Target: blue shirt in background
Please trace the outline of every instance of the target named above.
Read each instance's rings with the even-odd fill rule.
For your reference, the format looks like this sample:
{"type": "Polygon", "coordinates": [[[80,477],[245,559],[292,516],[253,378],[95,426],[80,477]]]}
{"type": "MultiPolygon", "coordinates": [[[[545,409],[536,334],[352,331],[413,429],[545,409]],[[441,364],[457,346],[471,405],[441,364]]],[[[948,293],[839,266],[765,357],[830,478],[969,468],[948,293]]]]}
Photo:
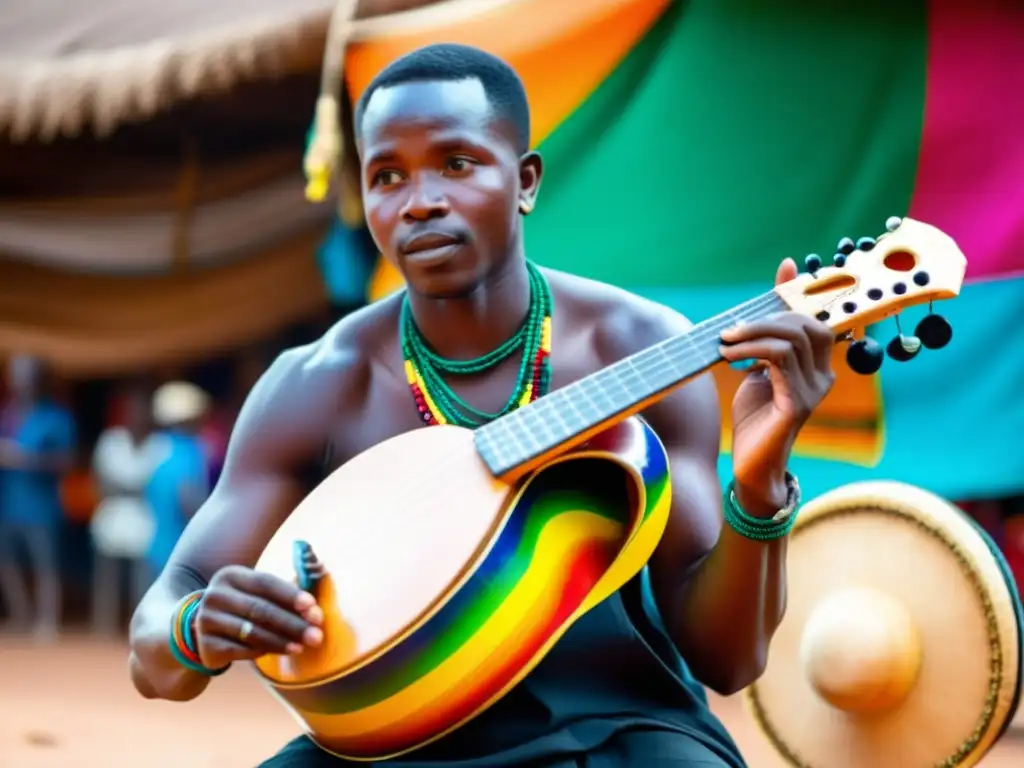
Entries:
{"type": "MultiPolygon", "coordinates": [[[[17,525],[34,525],[57,526],[64,515],[60,495],[61,474],[57,472],[26,469],[14,469],[2,468],[0,472],[0,521],[17,525]]],[[[22,451],[32,455],[57,455],[75,450],[77,437],[74,419],[69,411],[53,403],[43,402],[38,404],[27,413],[18,413],[12,408],[5,410],[0,428],[3,438],[12,440],[22,451]]]]}
{"type": "Polygon", "coordinates": [[[196,436],[173,431],[168,431],[160,434],[167,440],[166,456],[153,473],[145,490],[145,497],[154,515],[156,526],[154,536],[146,559],[155,573],[163,569],[184,529],[193,510],[184,508],[183,494],[199,494],[202,500],[208,488],[207,477],[207,458],[201,440],[196,436]]]}

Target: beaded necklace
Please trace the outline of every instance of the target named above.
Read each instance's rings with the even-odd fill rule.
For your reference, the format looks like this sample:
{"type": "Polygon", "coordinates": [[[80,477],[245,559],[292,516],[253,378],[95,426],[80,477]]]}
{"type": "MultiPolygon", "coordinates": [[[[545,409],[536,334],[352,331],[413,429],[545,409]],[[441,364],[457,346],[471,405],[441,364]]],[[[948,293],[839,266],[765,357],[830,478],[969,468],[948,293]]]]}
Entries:
{"type": "Polygon", "coordinates": [[[549,390],[551,374],[549,358],[551,346],[551,324],[553,301],[548,283],[535,265],[527,261],[531,297],[527,317],[515,334],[489,353],[470,360],[453,360],[440,356],[430,348],[413,320],[407,294],[403,300],[400,321],[400,338],[407,378],[414,400],[424,422],[428,424],[450,424],[470,428],[476,428],[544,395],[549,390]],[[514,390],[501,410],[496,413],[483,412],[464,401],[446,382],[444,374],[452,376],[480,374],[490,370],[521,350],[522,355],[519,372],[514,390]]]}

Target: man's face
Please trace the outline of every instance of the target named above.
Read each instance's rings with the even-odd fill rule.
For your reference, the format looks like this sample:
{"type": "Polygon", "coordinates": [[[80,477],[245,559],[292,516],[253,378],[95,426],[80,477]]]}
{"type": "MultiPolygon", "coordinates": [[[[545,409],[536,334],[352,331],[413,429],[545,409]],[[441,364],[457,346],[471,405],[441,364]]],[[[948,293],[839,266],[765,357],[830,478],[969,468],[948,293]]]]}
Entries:
{"type": "MultiPolygon", "coordinates": [[[[519,203],[523,192],[520,159],[516,151],[512,128],[495,118],[482,85],[477,79],[452,82],[414,82],[375,91],[364,111],[360,144],[362,185],[368,226],[380,251],[400,270],[411,291],[438,298],[465,295],[502,267],[520,231],[519,203]]],[[[535,175],[527,175],[527,184],[534,184],[535,175]]]]}

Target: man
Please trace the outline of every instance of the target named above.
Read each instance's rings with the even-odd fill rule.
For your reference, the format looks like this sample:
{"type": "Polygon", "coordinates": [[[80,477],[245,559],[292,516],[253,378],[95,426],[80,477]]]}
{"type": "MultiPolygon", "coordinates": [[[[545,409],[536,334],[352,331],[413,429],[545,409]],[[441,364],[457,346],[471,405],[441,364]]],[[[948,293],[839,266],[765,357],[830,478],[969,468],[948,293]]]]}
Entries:
{"type": "Polygon", "coordinates": [[[160,456],[144,488],[144,498],[154,517],[155,529],[145,558],[152,574],[159,573],[165,566],[186,525],[206,498],[208,491],[208,455],[199,435],[200,424],[209,411],[210,399],[206,392],[189,381],[172,381],[157,388],[152,399],[152,418],[159,430],[157,434],[160,456]]]}
{"type": "Polygon", "coordinates": [[[49,377],[43,362],[35,357],[19,355],[11,359],[8,372],[11,401],[0,415],[0,584],[16,631],[25,631],[33,624],[32,609],[26,588],[17,570],[17,552],[20,547],[27,552],[36,591],[34,634],[40,640],[52,639],[58,633],[61,605],[61,585],[59,569],[60,526],[63,516],[60,494],[61,477],[73,466],[76,432],[72,416],[49,397],[49,377]]]}
{"type": "MultiPolygon", "coordinates": [[[[136,606],[164,562],[156,569],[151,569],[145,557],[153,541],[157,526],[154,513],[144,496],[153,474],[170,452],[169,439],[154,432],[151,388],[136,380],[123,391],[124,416],[120,423],[111,426],[102,432],[93,451],[92,470],[102,498],[90,522],[90,529],[94,550],[93,573],[93,629],[100,633],[112,635],[119,631],[123,570],[127,569],[131,607],[136,606]]],[[[167,549],[176,542],[182,523],[167,549]]]]}
{"type": "MultiPolygon", "coordinates": [[[[368,225],[381,252],[401,270],[409,291],[375,303],[341,321],[316,343],[284,353],[255,386],[239,418],[219,485],[188,527],[166,569],[133,618],[131,675],[143,696],[184,701],[202,693],[211,670],[270,651],[293,653],[322,642],[320,608],[294,586],[250,570],[268,540],[319,477],[384,439],[440,420],[483,419],[519,396],[521,359],[538,348],[527,332],[516,355],[490,354],[536,320],[538,295],[551,315],[551,356],[537,358],[537,374],[529,384],[544,389],[548,362],[554,389],[691,327],[683,317],[617,289],[565,274],[536,270],[525,261],[522,219],[537,202],[543,168],[540,156],[529,151],[529,115],[521,81],[503,62],[473,48],[439,44],[395,61],[376,78],[358,104],[355,123],[368,225]],[[193,626],[200,673],[177,663],[169,645],[169,624],[187,594],[205,588],[193,626]],[[429,369],[473,358],[480,361],[472,375],[428,377],[429,369]],[[403,359],[414,358],[427,392],[409,386],[403,359]]],[[[498,703],[452,734],[397,761],[411,766],[643,766],[659,760],[688,765],[743,766],[738,750],[709,710],[702,690],[689,676],[722,693],[733,693],[758,678],[785,604],[784,541],[758,542],[722,525],[722,491],[716,470],[720,437],[719,412],[713,380],[704,375],[644,412],[670,452],[675,496],[669,525],[647,571],[660,618],[645,608],[633,583],[576,622],[538,668],[498,703]]],[[[825,326],[796,314],[785,314],[726,333],[726,359],[765,361],[740,389],[735,402],[734,475],[736,503],[749,517],[768,518],[792,505],[796,488],[785,467],[795,434],[833,382],[828,363],[834,337],[825,326]]],[[[339,764],[302,736],[265,764],[272,767],[339,764]]],[[[797,267],[787,260],[776,279],[794,278],[797,267]]]]}

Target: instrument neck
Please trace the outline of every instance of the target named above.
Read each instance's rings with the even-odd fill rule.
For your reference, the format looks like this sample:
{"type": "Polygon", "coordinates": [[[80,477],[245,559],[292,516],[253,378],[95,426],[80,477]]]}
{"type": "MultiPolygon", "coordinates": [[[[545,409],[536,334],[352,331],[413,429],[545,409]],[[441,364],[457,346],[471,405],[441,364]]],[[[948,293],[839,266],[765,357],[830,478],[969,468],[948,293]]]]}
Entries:
{"type": "Polygon", "coordinates": [[[752,322],[789,308],[773,290],[696,325],[687,332],[649,347],[537,400],[476,430],[477,451],[495,477],[510,478],[529,470],[585,441],[591,436],[636,413],[721,361],[721,332],[741,323],[752,322]]]}

